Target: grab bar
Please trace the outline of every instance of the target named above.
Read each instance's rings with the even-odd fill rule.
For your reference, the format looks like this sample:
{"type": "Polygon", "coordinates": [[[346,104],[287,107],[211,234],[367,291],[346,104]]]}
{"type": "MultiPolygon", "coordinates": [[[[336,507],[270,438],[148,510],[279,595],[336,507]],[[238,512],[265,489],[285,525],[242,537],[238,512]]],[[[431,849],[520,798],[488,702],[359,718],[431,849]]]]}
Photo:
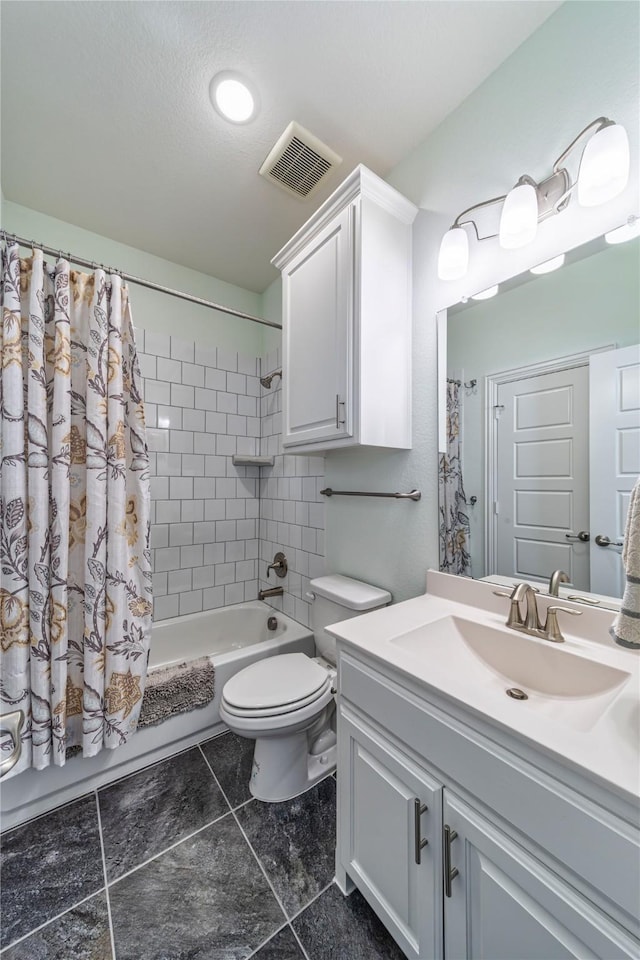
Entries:
{"type": "Polygon", "coordinates": [[[352,491],[338,491],[328,487],[320,491],[320,494],[328,497],[335,496],[352,496],[373,497],[403,499],[410,499],[418,502],[421,498],[421,492],[415,489],[407,493],[374,492],[352,491]]]}
{"type": "Polygon", "coordinates": [[[20,758],[22,747],[20,732],[24,723],[25,717],[22,710],[18,710],[7,714],[0,715],[0,734],[7,734],[11,737],[13,744],[13,748],[11,754],[0,762],[0,779],[10,772],[20,758]]]}

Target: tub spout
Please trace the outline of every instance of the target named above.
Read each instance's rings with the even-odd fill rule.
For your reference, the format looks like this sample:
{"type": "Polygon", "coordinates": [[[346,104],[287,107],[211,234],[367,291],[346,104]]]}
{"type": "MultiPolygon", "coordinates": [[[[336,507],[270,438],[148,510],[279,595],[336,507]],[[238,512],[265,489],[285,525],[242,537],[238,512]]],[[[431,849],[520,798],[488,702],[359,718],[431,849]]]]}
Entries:
{"type": "Polygon", "coordinates": [[[283,587],[272,587],[274,588],[263,589],[259,590],[258,595],[258,600],[264,600],[271,597],[279,596],[283,595],[283,587]]]}

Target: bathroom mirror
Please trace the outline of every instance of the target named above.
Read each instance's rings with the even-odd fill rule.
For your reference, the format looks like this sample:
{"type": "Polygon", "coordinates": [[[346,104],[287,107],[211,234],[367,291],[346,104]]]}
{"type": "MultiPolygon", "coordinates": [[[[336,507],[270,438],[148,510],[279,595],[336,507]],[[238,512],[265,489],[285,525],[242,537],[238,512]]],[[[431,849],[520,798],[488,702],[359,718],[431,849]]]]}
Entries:
{"type": "Polygon", "coordinates": [[[438,318],[440,422],[440,566],[444,571],[511,584],[524,578],[546,592],[552,571],[563,570],[570,580],[559,592],[614,607],[623,590],[621,547],[630,490],[640,472],[640,238],[609,246],[603,238],[566,253],[562,267],[540,276],[527,272],[504,283],[494,298],[457,304],[438,318]]]}

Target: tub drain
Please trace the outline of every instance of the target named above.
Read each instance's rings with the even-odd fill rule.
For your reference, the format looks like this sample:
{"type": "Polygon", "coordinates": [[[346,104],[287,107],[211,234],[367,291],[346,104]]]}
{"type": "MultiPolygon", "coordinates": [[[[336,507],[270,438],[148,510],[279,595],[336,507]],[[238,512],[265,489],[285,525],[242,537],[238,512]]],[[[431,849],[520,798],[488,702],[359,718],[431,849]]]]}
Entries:
{"type": "Polygon", "coordinates": [[[507,695],[512,698],[518,700],[528,700],[528,695],[523,690],[513,687],[515,688],[508,688],[506,691],[507,695]]]}

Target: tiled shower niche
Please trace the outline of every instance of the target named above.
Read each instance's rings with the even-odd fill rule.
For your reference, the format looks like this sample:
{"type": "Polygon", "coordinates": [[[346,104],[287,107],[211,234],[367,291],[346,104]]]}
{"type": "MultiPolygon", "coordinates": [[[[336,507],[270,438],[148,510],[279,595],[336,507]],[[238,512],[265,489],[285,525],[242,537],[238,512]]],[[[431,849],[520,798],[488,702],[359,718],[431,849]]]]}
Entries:
{"type": "Polygon", "coordinates": [[[266,582],[266,566],[280,548],[289,560],[289,575],[276,583],[284,588],[284,597],[269,601],[307,626],[309,622],[308,579],[324,572],[324,507],[320,500],[324,460],[319,457],[284,457],[280,449],[280,379],[274,381],[271,391],[260,387],[259,374],[279,368],[279,351],[262,359],[215,348],[148,331],[136,331],[143,383],[151,473],[151,538],[155,621],[256,599],[260,580],[263,586],[276,586],[275,576],[266,582]],[[274,467],[233,466],[232,455],[256,455],[260,453],[274,455],[274,467]]]}

